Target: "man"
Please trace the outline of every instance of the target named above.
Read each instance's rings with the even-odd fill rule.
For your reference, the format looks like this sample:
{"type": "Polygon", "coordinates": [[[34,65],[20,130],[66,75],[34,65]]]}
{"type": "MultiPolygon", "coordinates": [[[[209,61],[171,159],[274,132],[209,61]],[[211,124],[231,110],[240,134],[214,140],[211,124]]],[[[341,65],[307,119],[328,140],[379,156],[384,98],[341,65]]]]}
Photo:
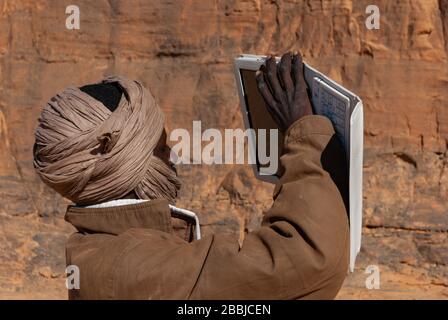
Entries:
{"type": "Polygon", "coordinates": [[[79,230],[67,242],[67,265],[77,265],[80,271],[80,289],[68,291],[70,299],[330,299],[335,297],[342,284],[348,269],[348,253],[349,237],[347,215],[342,197],[329,172],[324,169],[324,155],[328,149],[341,150],[334,147],[334,130],[330,121],[325,117],[313,115],[303,75],[303,64],[300,54],[284,54],[278,68],[272,56],[256,75],[258,87],[274,119],[285,134],[285,145],[281,161],[284,172],[274,191],[274,202],[258,229],[246,235],[241,246],[233,235],[223,234],[209,235],[200,240],[192,240],[192,222],[170,213],[169,203],[174,203],[180,184],[171,165],[163,125],[163,115],[149,92],[138,82],[120,78],[107,78],[102,84],[68,89],[55,97],[45,106],[36,132],[35,167],[45,183],[78,205],[68,207],[65,219],[79,230]]]}

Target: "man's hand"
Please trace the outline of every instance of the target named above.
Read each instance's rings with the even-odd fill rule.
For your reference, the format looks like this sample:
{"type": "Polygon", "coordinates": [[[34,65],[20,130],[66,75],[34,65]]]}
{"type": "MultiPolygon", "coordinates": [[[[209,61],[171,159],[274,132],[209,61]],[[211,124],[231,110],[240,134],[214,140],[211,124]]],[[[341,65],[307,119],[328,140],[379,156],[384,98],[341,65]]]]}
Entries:
{"type": "Polygon", "coordinates": [[[299,53],[292,54],[288,52],[283,55],[279,64],[276,64],[275,57],[269,56],[265,63],[256,74],[257,85],[270,113],[282,132],[285,132],[295,121],[304,116],[313,114],[311,104],[307,92],[307,86],[304,79],[304,75],[302,57],[299,53]]]}

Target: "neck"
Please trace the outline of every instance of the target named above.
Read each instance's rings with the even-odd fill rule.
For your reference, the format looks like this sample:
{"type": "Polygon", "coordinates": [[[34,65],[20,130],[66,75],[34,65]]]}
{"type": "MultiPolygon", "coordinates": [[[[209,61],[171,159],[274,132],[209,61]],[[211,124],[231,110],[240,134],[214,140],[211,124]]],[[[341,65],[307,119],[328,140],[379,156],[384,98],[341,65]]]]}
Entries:
{"type": "Polygon", "coordinates": [[[128,194],[121,198],[119,199],[139,199],[137,195],[134,191],[129,192],[128,194]]]}

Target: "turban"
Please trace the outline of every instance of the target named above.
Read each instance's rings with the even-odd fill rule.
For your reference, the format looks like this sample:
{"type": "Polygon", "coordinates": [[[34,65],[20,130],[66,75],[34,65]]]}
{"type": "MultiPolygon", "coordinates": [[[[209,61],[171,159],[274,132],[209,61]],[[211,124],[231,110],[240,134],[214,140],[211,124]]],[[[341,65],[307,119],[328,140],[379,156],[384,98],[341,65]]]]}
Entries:
{"type": "Polygon", "coordinates": [[[63,196],[80,205],[94,204],[123,197],[133,190],[140,199],[165,198],[174,203],[180,184],[175,171],[168,165],[153,154],[164,129],[164,116],[151,93],[139,82],[126,79],[122,77],[108,77],[102,83],[117,83],[122,88],[123,94],[116,110],[112,112],[99,101],[75,87],[69,87],[51,99],[43,108],[35,134],[34,157],[34,166],[38,174],[45,183],[63,196]]]}

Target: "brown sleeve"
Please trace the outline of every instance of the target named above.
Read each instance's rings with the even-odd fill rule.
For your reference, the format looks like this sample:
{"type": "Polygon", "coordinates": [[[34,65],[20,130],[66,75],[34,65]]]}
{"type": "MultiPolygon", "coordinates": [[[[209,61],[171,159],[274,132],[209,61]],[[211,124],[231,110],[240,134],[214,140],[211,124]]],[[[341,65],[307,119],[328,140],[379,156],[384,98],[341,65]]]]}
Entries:
{"type": "Polygon", "coordinates": [[[285,150],[281,160],[285,170],[274,192],[275,201],[271,209],[265,214],[261,227],[255,231],[247,234],[241,248],[236,239],[228,235],[214,235],[200,273],[189,298],[194,299],[278,299],[317,298],[330,299],[335,297],[341,286],[348,269],[349,236],[347,215],[341,195],[329,174],[323,167],[322,155],[334,139],[334,130],[330,121],[322,116],[312,115],[301,118],[290,127],[285,136],[285,150]]]}

